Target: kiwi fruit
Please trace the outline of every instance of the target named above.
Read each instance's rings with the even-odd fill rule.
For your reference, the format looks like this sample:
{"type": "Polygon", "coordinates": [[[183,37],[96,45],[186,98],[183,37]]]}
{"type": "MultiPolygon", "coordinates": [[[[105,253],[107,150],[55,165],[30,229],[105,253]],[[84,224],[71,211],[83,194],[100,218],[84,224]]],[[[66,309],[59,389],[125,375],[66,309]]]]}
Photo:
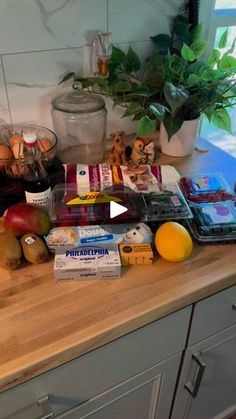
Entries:
{"type": "Polygon", "coordinates": [[[22,245],[23,254],[26,260],[34,264],[42,263],[46,261],[48,258],[48,250],[45,243],[44,242],[41,238],[36,235],[32,234],[26,234],[20,239],[21,247],[22,245]]]}
{"type": "Polygon", "coordinates": [[[9,270],[13,270],[18,268],[21,262],[22,252],[19,240],[12,233],[8,232],[2,232],[0,235],[0,245],[1,253],[0,262],[0,266],[4,268],[9,270]]]}

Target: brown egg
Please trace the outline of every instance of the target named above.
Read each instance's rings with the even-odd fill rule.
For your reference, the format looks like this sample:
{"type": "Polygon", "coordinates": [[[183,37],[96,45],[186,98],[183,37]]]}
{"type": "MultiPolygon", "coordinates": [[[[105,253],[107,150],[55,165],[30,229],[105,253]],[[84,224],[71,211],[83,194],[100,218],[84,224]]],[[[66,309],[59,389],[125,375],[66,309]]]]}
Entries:
{"type": "Polygon", "coordinates": [[[50,148],[51,150],[53,143],[52,145],[52,141],[45,137],[40,139],[39,138],[38,142],[40,150],[42,153],[47,152],[50,148]]]}
{"type": "Polygon", "coordinates": [[[14,145],[23,142],[23,138],[22,136],[17,134],[13,134],[9,139],[9,144],[11,148],[12,150],[14,146],[14,145]]]}
{"type": "Polygon", "coordinates": [[[0,159],[9,159],[13,158],[13,155],[11,149],[5,144],[0,144],[0,159]]]}
{"type": "Polygon", "coordinates": [[[21,157],[24,157],[24,146],[23,142],[18,142],[20,143],[15,143],[12,148],[12,152],[13,152],[15,158],[17,159],[21,157]]]}

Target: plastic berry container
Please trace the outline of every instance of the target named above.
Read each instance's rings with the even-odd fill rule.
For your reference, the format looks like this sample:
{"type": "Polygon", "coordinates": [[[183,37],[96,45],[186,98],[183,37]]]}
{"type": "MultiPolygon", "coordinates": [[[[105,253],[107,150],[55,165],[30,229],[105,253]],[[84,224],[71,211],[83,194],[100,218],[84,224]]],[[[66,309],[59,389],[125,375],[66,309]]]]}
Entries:
{"type": "Polygon", "coordinates": [[[216,202],[228,200],[233,199],[234,195],[224,178],[221,174],[213,173],[215,174],[202,174],[190,176],[184,176],[180,178],[179,184],[182,191],[188,201],[196,203],[201,203],[216,202]]]}
{"type": "Polygon", "coordinates": [[[193,214],[193,219],[188,222],[192,234],[195,239],[200,242],[214,243],[215,242],[232,242],[236,241],[236,207],[232,201],[221,201],[223,202],[208,203],[204,203],[196,205],[191,205],[191,209],[193,214]]]}
{"type": "Polygon", "coordinates": [[[50,210],[50,215],[51,221],[54,227],[67,226],[79,226],[92,225],[130,223],[142,221],[142,208],[139,194],[135,193],[128,188],[124,187],[120,189],[114,189],[110,188],[103,191],[93,191],[78,193],[76,184],[64,185],[59,184],[53,189],[50,210]],[[119,215],[112,217],[110,202],[112,201],[119,204],[128,209],[119,215]]]}
{"type": "Polygon", "coordinates": [[[143,194],[142,197],[144,204],[146,221],[152,221],[171,220],[169,219],[175,220],[179,219],[192,218],[192,214],[190,208],[177,184],[170,184],[168,185],[162,185],[158,192],[152,192],[148,194],[143,194]]]}

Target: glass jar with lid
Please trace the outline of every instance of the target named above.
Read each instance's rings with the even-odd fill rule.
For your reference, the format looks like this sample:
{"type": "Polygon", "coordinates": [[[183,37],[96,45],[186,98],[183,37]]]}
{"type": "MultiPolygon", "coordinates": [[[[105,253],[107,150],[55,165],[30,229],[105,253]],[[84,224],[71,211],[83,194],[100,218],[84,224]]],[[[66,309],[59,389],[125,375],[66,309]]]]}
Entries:
{"type": "Polygon", "coordinates": [[[105,107],[105,103],[101,96],[81,91],[75,83],[72,91],[59,95],[52,100],[52,109],[51,113],[54,129],[58,137],[58,144],[57,153],[62,162],[67,163],[79,163],[91,165],[100,163],[104,160],[106,145],[106,118],[107,112],[105,107]]]}

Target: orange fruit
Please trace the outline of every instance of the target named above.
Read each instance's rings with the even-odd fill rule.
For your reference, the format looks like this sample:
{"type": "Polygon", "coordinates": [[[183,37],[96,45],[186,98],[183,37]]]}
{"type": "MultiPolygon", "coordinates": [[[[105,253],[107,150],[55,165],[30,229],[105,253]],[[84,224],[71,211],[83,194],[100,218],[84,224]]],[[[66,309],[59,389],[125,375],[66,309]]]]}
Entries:
{"type": "Polygon", "coordinates": [[[192,254],[193,245],[191,237],[185,227],[180,224],[176,222],[171,221],[163,224],[159,227],[155,235],[155,242],[156,248],[159,254],[165,259],[172,262],[180,262],[188,258],[192,254]]]}

